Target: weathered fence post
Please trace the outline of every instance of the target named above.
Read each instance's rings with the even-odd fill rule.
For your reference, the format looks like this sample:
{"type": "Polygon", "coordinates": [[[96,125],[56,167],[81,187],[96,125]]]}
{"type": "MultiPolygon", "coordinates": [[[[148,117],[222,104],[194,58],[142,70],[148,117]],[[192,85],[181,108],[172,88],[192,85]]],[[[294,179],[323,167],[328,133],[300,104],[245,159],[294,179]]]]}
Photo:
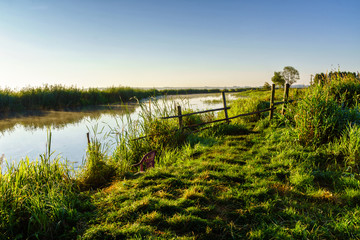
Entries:
{"type": "Polygon", "coordinates": [[[287,83],[285,86],[284,91],[284,98],[283,100],[284,102],[282,110],[282,114],[284,115],[288,99],[290,84],[287,83]]]}
{"type": "Polygon", "coordinates": [[[151,97],[149,100],[149,111],[151,117],[151,97]]]}
{"type": "Polygon", "coordinates": [[[86,136],[87,135],[88,146],[89,144],[90,146],[90,141],[89,132],[87,132],[86,136]]]}
{"type": "Polygon", "coordinates": [[[275,84],[272,84],[271,91],[270,105],[271,111],[270,109],[269,119],[270,121],[273,117],[273,109],[274,105],[275,89],[275,84]]]}
{"type": "Polygon", "coordinates": [[[179,124],[179,128],[181,131],[183,126],[182,115],[181,106],[176,107],[178,108],[178,114],[179,124]]]}
{"type": "Polygon", "coordinates": [[[222,91],[222,96],[224,109],[225,117],[227,122],[229,123],[230,122],[228,118],[228,115],[226,102],[225,91],[222,91]]]}

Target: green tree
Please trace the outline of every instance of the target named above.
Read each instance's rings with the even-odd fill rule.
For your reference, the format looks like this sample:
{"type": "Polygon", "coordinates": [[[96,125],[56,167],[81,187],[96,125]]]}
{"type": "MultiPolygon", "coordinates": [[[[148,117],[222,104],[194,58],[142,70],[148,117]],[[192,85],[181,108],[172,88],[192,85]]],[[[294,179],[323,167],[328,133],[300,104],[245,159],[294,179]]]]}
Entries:
{"type": "Polygon", "coordinates": [[[271,85],[267,82],[265,82],[263,86],[263,89],[268,90],[272,89],[271,88],[271,85]]]}
{"type": "Polygon", "coordinates": [[[274,72],[274,76],[271,79],[272,82],[276,85],[280,87],[283,87],[285,83],[285,79],[283,77],[281,72],[274,72]]]}
{"type": "Polygon", "coordinates": [[[298,70],[297,70],[293,67],[289,66],[285,66],[283,70],[282,75],[286,83],[290,84],[291,85],[296,82],[296,81],[300,79],[298,70]]]}

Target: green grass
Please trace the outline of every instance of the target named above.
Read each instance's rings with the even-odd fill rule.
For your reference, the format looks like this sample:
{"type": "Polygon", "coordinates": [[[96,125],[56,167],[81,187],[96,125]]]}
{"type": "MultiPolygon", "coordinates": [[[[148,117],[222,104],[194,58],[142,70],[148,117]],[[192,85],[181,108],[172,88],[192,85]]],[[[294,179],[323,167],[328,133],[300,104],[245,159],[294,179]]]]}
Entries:
{"type": "Polygon", "coordinates": [[[59,158],[52,159],[48,156],[43,155],[39,161],[31,162],[28,158],[20,162],[16,165],[10,165],[6,173],[0,176],[0,239],[48,239],[54,236],[57,238],[70,238],[76,235],[73,226],[75,227],[79,218],[81,209],[87,204],[82,205],[82,200],[88,198],[78,191],[76,185],[71,176],[71,169],[66,165],[60,163],[59,158]]]}
{"type": "Polygon", "coordinates": [[[347,239],[360,237],[359,220],[360,210],[356,203],[360,195],[360,183],[355,174],[344,174],[343,170],[331,170],[313,162],[313,159],[330,158],[331,154],[324,150],[313,151],[296,143],[287,128],[269,128],[261,133],[248,133],[218,139],[210,145],[200,142],[190,150],[186,148],[173,155],[175,163],[181,160],[181,164],[162,164],[162,156],[156,160],[161,162],[153,169],[143,174],[129,176],[125,179],[114,182],[111,186],[98,191],[92,195],[92,204],[96,207],[97,217],[93,219],[80,239],[115,239],[119,238],[156,239],[241,239],[245,238],[256,239],[278,238],[285,239],[321,238],[328,239],[347,239]]]}

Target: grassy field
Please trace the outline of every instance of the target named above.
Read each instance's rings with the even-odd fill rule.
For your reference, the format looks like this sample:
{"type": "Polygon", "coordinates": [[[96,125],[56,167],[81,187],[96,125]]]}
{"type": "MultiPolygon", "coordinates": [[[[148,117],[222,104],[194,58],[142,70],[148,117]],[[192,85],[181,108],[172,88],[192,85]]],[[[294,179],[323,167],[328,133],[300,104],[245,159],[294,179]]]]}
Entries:
{"type": "Polygon", "coordinates": [[[176,164],[169,166],[158,166],[145,174],[129,176],[126,180],[115,181],[108,187],[91,194],[91,203],[95,209],[84,231],[81,235],[83,239],[119,239],[124,238],[149,239],[245,239],[347,239],[360,237],[359,220],[360,209],[357,204],[360,194],[359,181],[354,174],[345,174],[339,171],[330,171],[325,168],[314,167],[312,162],[316,159],[320,161],[327,157],[323,151],[315,152],[297,145],[293,140],[285,128],[270,128],[261,133],[252,132],[228,136],[212,143],[201,143],[177,156],[176,164]]]}
{"type": "MultiPolygon", "coordinates": [[[[24,161],[0,177],[0,239],[360,239],[360,179],[359,175],[360,147],[360,110],[357,103],[360,92],[359,79],[340,75],[337,79],[329,79],[304,91],[294,91],[290,96],[303,99],[287,106],[285,115],[277,114],[270,122],[267,113],[237,119],[228,124],[223,124],[195,133],[176,130],[177,120],[160,121],[156,116],[167,115],[166,109],[154,109],[150,112],[143,106],[142,123],[133,123],[128,131],[119,131],[118,147],[111,156],[106,155],[101,142],[94,138],[89,145],[86,163],[82,171],[75,173],[66,166],[53,159],[49,151],[36,163],[24,161]],[[140,174],[130,165],[136,162],[150,149],[158,150],[155,168],[140,174]],[[153,136],[135,141],[130,140],[143,135],[153,136]]],[[[232,101],[231,116],[268,107],[268,91],[246,93],[254,97],[232,101]]],[[[183,119],[186,124],[201,122],[224,116],[205,115],[201,117],[193,116],[183,119]]]]}

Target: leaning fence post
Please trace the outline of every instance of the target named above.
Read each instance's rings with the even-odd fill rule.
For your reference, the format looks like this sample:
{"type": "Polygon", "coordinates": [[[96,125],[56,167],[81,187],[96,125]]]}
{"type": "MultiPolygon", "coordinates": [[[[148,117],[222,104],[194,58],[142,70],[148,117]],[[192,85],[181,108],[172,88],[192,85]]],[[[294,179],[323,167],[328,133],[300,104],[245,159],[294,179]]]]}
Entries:
{"type": "Polygon", "coordinates": [[[89,144],[90,146],[90,141],[89,132],[87,132],[86,136],[87,135],[88,146],[89,144]]]}
{"type": "Polygon", "coordinates": [[[229,123],[228,115],[226,102],[225,91],[223,91],[222,94],[222,96],[224,108],[225,117],[227,122],[229,123]]]}
{"type": "Polygon", "coordinates": [[[275,89],[275,84],[272,84],[271,91],[270,105],[271,111],[270,109],[269,119],[270,121],[273,117],[273,111],[274,111],[273,109],[274,105],[275,89]]]}
{"type": "Polygon", "coordinates": [[[182,116],[181,106],[176,107],[178,108],[178,112],[179,126],[180,131],[181,130],[183,126],[181,125],[183,125],[182,116]]]}
{"type": "Polygon", "coordinates": [[[285,86],[284,93],[284,98],[283,100],[284,102],[282,110],[282,114],[284,115],[286,106],[287,104],[289,92],[290,84],[287,83],[285,86]]]}

